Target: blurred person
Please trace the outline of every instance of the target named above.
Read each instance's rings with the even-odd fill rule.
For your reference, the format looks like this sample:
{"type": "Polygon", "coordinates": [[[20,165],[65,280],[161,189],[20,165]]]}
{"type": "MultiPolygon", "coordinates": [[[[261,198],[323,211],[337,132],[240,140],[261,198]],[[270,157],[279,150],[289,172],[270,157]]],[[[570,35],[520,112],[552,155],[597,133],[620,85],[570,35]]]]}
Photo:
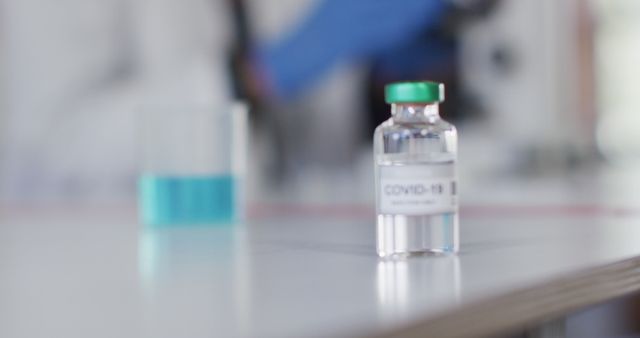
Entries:
{"type": "MultiPolygon", "coordinates": [[[[16,200],[49,200],[64,196],[79,199],[119,198],[133,195],[135,174],[135,106],[141,102],[192,104],[219,104],[232,100],[227,58],[233,40],[229,6],[242,1],[204,0],[173,1],[165,0],[70,1],[56,5],[41,1],[3,0],[4,59],[6,90],[7,131],[1,142],[3,149],[0,196],[16,200]]],[[[372,2],[365,0],[324,0],[314,2],[310,10],[293,28],[271,41],[245,41],[246,53],[237,76],[244,97],[271,102],[291,102],[299,99],[337,66],[379,58],[394,61],[393,50],[405,51],[420,33],[442,25],[445,16],[455,10],[490,1],[390,0],[372,2]]],[[[324,129],[297,124],[288,128],[315,130],[316,139],[301,144],[328,144],[322,151],[334,151],[339,148],[354,149],[357,139],[350,136],[358,127],[348,110],[330,117],[335,121],[324,125],[337,127],[338,132],[327,136],[324,129]]],[[[424,51],[437,55],[437,48],[449,49],[448,45],[435,43],[424,51]]],[[[284,10],[283,2],[270,1],[271,5],[284,10]]]]}

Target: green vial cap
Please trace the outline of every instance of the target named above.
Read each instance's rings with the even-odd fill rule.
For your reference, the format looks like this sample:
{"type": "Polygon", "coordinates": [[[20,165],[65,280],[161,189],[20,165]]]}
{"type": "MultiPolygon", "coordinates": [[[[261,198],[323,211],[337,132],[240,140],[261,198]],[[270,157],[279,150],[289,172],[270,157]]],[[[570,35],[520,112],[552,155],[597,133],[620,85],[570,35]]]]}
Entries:
{"type": "Polygon", "coordinates": [[[386,85],[385,90],[385,99],[387,103],[428,103],[443,102],[445,97],[444,92],[444,85],[440,83],[425,81],[418,81],[416,82],[397,82],[386,85]]]}

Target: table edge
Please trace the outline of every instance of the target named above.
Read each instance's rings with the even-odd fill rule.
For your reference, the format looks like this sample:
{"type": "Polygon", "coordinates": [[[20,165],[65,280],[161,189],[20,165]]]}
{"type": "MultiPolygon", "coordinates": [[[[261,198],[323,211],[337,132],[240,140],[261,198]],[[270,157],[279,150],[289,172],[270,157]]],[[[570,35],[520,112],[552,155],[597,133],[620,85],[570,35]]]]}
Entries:
{"type": "Polygon", "coordinates": [[[437,316],[415,321],[404,327],[387,330],[371,337],[375,338],[388,338],[392,337],[413,338],[423,337],[462,338],[497,335],[529,326],[533,323],[540,323],[559,317],[576,310],[640,290],[640,256],[631,258],[578,271],[569,275],[565,275],[495,297],[477,301],[457,309],[453,309],[437,316]]]}

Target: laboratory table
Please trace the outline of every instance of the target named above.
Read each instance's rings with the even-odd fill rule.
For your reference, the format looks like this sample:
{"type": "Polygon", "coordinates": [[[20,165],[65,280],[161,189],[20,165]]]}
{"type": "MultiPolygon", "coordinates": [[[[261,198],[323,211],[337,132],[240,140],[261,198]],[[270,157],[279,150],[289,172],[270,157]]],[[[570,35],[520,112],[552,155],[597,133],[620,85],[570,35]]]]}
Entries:
{"type": "Polygon", "coordinates": [[[405,260],[380,260],[375,254],[374,217],[369,205],[265,205],[254,207],[245,223],[233,226],[198,226],[170,228],[142,228],[136,221],[135,208],[23,207],[2,207],[0,217],[0,338],[63,337],[329,337],[469,337],[498,335],[559,318],[567,313],[640,290],[640,216],[637,210],[576,203],[561,205],[464,205],[461,211],[461,251],[458,255],[413,257],[405,260]]]}

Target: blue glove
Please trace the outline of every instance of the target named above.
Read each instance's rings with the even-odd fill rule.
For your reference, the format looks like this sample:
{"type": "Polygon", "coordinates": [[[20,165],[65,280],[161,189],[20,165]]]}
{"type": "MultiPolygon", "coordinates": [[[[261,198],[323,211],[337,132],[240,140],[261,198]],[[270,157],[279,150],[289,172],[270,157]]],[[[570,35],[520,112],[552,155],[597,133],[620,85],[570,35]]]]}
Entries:
{"type": "Polygon", "coordinates": [[[258,48],[256,55],[258,64],[267,79],[272,93],[281,98],[287,98],[293,96],[315,80],[337,63],[365,57],[371,57],[384,51],[404,44],[426,29],[438,25],[447,7],[445,0],[323,0],[299,26],[274,44],[258,48]]]}

